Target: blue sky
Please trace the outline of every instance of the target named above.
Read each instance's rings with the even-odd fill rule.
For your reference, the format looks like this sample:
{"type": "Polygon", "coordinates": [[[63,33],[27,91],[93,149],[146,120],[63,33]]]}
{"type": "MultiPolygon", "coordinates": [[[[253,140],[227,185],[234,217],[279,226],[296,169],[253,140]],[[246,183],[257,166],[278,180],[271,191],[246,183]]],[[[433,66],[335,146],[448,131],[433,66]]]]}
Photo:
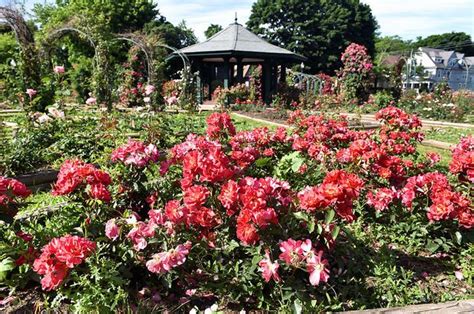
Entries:
{"type": "MultiPolygon", "coordinates": [[[[363,2],[369,4],[380,26],[381,35],[399,35],[405,39],[414,39],[418,36],[426,37],[428,35],[454,31],[463,31],[474,37],[474,0],[360,0],[363,2]]],[[[233,22],[235,12],[237,12],[240,23],[245,24],[250,14],[251,6],[254,0],[227,1],[223,0],[158,0],[158,9],[170,22],[177,23],[184,19],[190,27],[194,29],[196,34],[200,40],[204,39],[204,30],[212,23],[225,26],[233,22]]],[[[42,2],[46,0],[26,0],[27,7],[31,7],[34,2],[42,2]]],[[[0,0],[1,4],[9,3],[13,0],[0,0]]]]}

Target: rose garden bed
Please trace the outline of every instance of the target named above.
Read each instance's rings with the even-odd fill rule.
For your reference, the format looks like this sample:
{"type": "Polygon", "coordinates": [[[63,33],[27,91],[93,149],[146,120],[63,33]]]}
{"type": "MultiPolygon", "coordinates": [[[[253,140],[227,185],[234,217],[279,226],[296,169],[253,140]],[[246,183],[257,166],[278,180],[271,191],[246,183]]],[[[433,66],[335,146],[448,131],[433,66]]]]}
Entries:
{"type": "MultiPolygon", "coordinates": [[[[327,311],[372,308],[465,299],[472,295],[472,229],[474,222],[472,199],[474,139],[466,136],[456,147],[449,168],[437,165],[439,158],[436,154],[421,154],[418,148],[421,124],[417,117],[388,106],[376,115],[383,127],[372,130],[351,130],[347,121],[295,112],[290,116],[291,130],[260,128],[238,131],[226,113],[214,113],[207,117],[205,132],[197,126],[172,139],[157,131],[173,126],[172,119],[161,120],[160,127],[148,120],[145,131],[139,131],[138,140],[128,141],[121,131],[108,133],[107,143],[81,161],[66,151],[52,193],[32,194],[19,182],[4,178],[0,182],[1,209],[5,222],[0,227],[2,238],[0,249],[2,283],[10,290],[0,290],[5,304],[13,309],[24,295],[37,295],[32,299],[43,308],[62,306],[65,310],[88,311],[162,310],[181,311],[196,309],[232,310],[327,311]],[[167,149],[166,156],[158,152],[167,149]]],[[[112,119],[100,121],[104,125],[111,125],[112,119]]]]}

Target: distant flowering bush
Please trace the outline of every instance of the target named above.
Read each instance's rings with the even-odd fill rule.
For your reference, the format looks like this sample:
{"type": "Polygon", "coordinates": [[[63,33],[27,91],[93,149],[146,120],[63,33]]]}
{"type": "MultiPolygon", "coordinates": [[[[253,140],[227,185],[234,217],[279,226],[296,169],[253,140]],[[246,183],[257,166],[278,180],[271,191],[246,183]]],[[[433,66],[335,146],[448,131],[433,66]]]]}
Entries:
{"type": "Polygon", "coordinates": [[[346,100],[361,100],[363,101],[367,99],[369,95],[367,89],[369,85],[371,78],[373,66],[370,56],[368,54],[367,49],[363,46],[355,43],[351,43],[342,54],[341,59],[343,66],[338,73],[338,75],[342,82],[342,91],[346,100]]]}
{"type": "Polygon", "coordinates": [[[63,66],[55,66],[53,69],[54,73],[59,74],[64,74],[65,72],[65,67],[63,66]]]}
{"type": "Polygon", "coordinates": [[[461,180],[467,180],[474,184],[474,137],[471,136],[461,138],[460,143],[452,149],[453,156],[452,160],[450,164],[450,170],[451,172],[460,176],[461,180]]]}

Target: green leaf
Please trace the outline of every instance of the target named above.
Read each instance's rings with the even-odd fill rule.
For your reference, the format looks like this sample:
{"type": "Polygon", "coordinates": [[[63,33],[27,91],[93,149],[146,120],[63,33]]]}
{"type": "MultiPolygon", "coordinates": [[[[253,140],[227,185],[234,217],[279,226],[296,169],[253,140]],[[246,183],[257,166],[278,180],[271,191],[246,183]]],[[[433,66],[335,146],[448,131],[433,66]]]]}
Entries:
{"type": "Polygon", "coordinates": [[[293,214],[298,220],[302,220],[308,222],[309,220],[308,214],[306,212],[302,212],[303,211],[299,212],[294,212],[293,214]]]}
{"type": "Polygon", "coordinates": [[[331,235],[334,240],[335,240],[339,234],[340,230],[340,228],[341,227],[337,226],[332,230],[331,235]]]}
{"type": "Polygon", "coordinates": [[[455,239],[457,244],[460,245],[462,242],[462,234],[458,231],[456,231],[455,234],[455,239]]]}
{"type": "Polygon", "coordinates": [[[6,277],[7,277],[8,273],[16,267],[15,262],[11,257],[7,257],[9,258],[3,259],[0,263],[0,282],[1,282],[5,281],[6,277]]]}
{"type": "Polygon", "coordinates": [[[335,216],[335,211],[331,209],[332,210],[327,211],[326,214],[325,219],[325,223],[326,225],[330,224],[333,220],[335,216]]]}
{"type": "Polygon", "coordinates": [[[300,300],[298,299],[296,299],[293,303],[293,309],[292,307],[293,313],[297,314],[301,314],[302,312],[302,305],[300,300]]]}
{"type": "Polygon", "coordinates": [[[310,219],[308,222],[308,229],[309,233],[313,233],[315,229],[315,221],[314,219],[310,219]]]}
{"type": "Polygon", "coordinates": [[[426,249],[430,251],[432,253],[436,251],[439,247],[440,245],[436,243],[431,240],[428,240],[428,242],[426,246],[426,249]]]}
{"type": "Polygon", "coordinates": [[[256,166],[259,167],[263,167],[267,165],[271,160],[271,158],[267,157],[263,158],[260,158],[255,161],[256,166]]]}

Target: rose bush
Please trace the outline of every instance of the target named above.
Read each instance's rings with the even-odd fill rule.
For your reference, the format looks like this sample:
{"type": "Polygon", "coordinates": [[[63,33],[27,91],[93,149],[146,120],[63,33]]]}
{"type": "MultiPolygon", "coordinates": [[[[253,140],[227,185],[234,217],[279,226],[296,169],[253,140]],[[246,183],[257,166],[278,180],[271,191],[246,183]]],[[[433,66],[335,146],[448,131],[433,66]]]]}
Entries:
{"type": "MultiPolygon", "coordinates": [[[[34,249],[43,251],[33,263],[33,270],[42,276],[43,289],[79,304],[86,304],[81,297],[93,295],[90,286],[97,287],[103,283],[96,273],[99,268],[111,282],[119,282],[131,292],[124,294],[119,285],[107,290],[108,295],[122,296],[113,309],[128,303],[145,302],[154,308],[177,310],[195,307],[204,308],[217,302],[224,309],[288,309],[293,306],[316,310],[330,309],[330,295],[351,298],[364,286],[365,274],[360,272],[370,265],[354,265],[354,259],[362,248],[353,239],[350,226],[363,218],[370,223],[384,225],[416,217],[425,227],[429,238],[463,237],[474,225],[469,163],[451,164],[452,174],[436,172],[433,167],[438,159],[435,155],[420,155],[415,148],[422,139],[420,119],[394,107],[387,107],[376,114],[383,127],[377,130],[352,130],[344,118],[335,119],[322,116],[307,116],[296,110],[289,119],[293,129],[278,128],[275,132],[264,128],[237,132],[228,113],[214,113],[208,117],[206,135],[190,134],[160,159],[155,144],[132,140],[112,152],[109,163],[101,165],[103,170],[78,160],[66,161],[62,167],[53,194],[68,196],[86,215],[80,226],[71,226],[62,236],[35,242],[34,249]]],[[[470,160],[472,139],[464,139],[454,151],[459,160],[470,160]]],[[[360,304],[340,305],[336,308],[351,308],[360,304]]],[[[456,250],[463,243],[459,240],[452,249],[456,250]]]]}

